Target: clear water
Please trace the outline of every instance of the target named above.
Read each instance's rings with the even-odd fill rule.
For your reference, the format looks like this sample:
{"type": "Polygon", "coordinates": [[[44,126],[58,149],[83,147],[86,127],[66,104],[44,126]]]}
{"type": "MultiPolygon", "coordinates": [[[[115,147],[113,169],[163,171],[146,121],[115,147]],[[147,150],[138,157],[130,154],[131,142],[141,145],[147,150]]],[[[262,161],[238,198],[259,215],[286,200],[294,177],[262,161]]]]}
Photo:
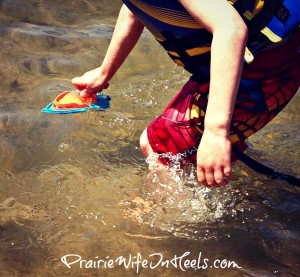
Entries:
{"type": "MultiPolygon", "coordinates": [[[[155,158],[145,161],[138,147],[139,135],[154,117],[161,112],[168,101],[188,78],[187,74],[173,64],[148,33],[144,33],[141,40],[122,68],[112,81],[107,93],[112,97],[111,108],[104,112],[90,111],[82,114],[64,115],[44,115],[39,111],[63,90],[73,88],[69,80],[101,63],[110,39],[121,1],[28,1],[0,0],[0,79],[0,249],[0,276],[136,276],[136,267],[126,269],[123,265],[112,268],[81,268],[78,262],[69,268],[60,261],[62,256],[75,253],[86,260],[105,260],[140,255],[150,261],[152,253],[161,253],[165,260],[191,252],[185,259],[198,259],[200,253],[210,261],[208,268],[183,270],[173,266],[141,269],[139,276],[300,276],[299,263],[299,226],[300,195],[298,190],[283,181],[270,180],[253,172],[240,163],[235,165],[235,179],[226,189],[210,190],[199,186],[195,180],[195,172],[192,166],[183,171],[174,166],[169,172],[159,168],[149,171],[148,166],[155,158]],[[240,268],[218,269],[210,266],[215,259],[234,261],[240,268]]],[[[294,99],[274,121],[250,139],[253,146],[249,153],[272,167],[299,177],[300,138],[299,134],[300,98],[297,94],[294,99]]]]}

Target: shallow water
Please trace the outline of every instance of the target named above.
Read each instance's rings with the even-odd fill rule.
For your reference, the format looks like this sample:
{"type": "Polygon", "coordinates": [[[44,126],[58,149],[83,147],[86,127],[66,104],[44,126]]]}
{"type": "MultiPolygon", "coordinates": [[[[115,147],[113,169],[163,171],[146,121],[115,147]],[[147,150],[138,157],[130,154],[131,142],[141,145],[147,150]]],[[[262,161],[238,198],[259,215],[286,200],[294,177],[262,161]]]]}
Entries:
{"type": "MultiPolygon", "coordinates": [[[[174,65],[146,31],[141,40],[112,82],[107,92],[112,98],[111,107],[108,111],[68,115],[44,115],[39,111],[63,90],[73,88],[69,80],[98,65],[103,58],[108,45],[121,1],[25,1],[5,0],[0,2],[1,103],[0,108],[0,276],[136,276],[137,265],[131,264],[130,268],[115,264],[114,268],[81,268],[78,262],[69,268],[60,261],[62,256],[75,253],[86,260],[106,260],[134,256],[140,253],[143,259],[157,263],[160,253],[166,260],[191,252],[182,260],[197,259],[202,254],[198,270],[162,266],[140,269],[139,276],[299,276],[300,192],[283,181],[266,179],[239,163],[235,165],[235,180],[226,188],[212,191],[197,186],[193,167],[182,171],[174,166],[168,174],[157,167],[151,173],[138,148],[139,135],[155,115],[160,113],[168,101],[187,79],[188,75],[174,65]],[[214,259],[233,261],[241,268],[213,268],[214,259]],[[206,269],[204,258],[209,259],[206,269]]],[[[299,117],[299,93],[280,115],[270,125],[249,139],[253,146],[249,153],[268,165],[287,173],[299,176],[299,117]]],[[[82,266],[95,267],[90,263],[82,266]]]]}

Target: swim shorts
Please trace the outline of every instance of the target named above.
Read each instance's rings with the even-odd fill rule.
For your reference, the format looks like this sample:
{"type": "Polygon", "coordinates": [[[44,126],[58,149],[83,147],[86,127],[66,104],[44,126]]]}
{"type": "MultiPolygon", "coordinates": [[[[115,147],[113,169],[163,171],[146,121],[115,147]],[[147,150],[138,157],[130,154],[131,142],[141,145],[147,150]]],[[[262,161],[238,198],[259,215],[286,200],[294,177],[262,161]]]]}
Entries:
{"type": "MultiPolygon", "coordinates": [[[[230,136],[232,144],[242,150],[246,148],[244,140],[259,130],[272,120],[287,104],[295,94],[299,88],[300,82],[300,33],[298,30],[291,39],[281,45],[263,52],[257,55],[252,64],[244,66],[241,80],[235,104],[230,130],[230,136]]],[[[178,157],[181,164],[191,163],[196,164],[197,151],[204,129],[204,120],[208,99],[209,85],[209,81],[201,82],[192,80],[192,77],[170,102],[163,113],[154,119],[147,129],[147,134],[149,142],[154,152],[158,153],[160,161],[165,164],[170,164],[170,158],[178,157]]]]}

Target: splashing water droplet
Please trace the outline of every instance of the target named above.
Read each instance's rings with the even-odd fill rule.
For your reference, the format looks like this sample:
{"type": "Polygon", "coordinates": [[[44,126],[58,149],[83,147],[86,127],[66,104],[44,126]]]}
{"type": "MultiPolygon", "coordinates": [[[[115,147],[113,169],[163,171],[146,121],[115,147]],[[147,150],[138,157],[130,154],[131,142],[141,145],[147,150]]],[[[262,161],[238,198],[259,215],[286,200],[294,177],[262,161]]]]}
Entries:
{"type": "Polygon", "coordinates": [[[127,201],[125,205],[134,213],[139,222],[164,231],[170,232],[174,235],[178,236],[187,237],[191,239],[217,239],[217,233],[213,230],[209,230],[205,233],[203,228],[217,225],[214,223],[220,223],[225,216],[235,217],[237,213],[235,209],[235,197],[230,185],[224,188],[210,189],[199,184],[196,177],[196,170],[195,166],[191,164],[181,167],[181,157],[177,155],[173,156],[170,152],[161,155],[155,154],[149,156],[146,160],[149,166],[150,171],[141,189],[142,196],[137,199],[127,201]],[[158,160],[160,157],[167,158],[171,161],[169,166],[162,165],[158,160]]]}

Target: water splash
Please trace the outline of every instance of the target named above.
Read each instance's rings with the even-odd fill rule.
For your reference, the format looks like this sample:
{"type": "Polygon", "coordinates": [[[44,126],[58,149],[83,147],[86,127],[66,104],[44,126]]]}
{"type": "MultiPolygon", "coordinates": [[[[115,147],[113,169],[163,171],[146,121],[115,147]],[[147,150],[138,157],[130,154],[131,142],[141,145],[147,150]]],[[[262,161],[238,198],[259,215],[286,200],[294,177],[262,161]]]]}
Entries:
{"type": "Polygon", "coordinates": [[[201,185],[197,180],[195,165],[189,164],[183,168],[180,167],[181,156],[174,156],[168,153],[167,155],[170,160],[170,166],[167,167],[157,162],[159,155],[155,154],[148,157],[146,161],[151,169],[141,190],[141,195],[125,201],[126,214],[141,224],[147,224],[154,228],[173,233],[175,236],[186,237],[196,239],[217,238],[214,230],[218,224],[222,224],[225,217],[235,217],[238,211],[235,205],[238,197],[234,192],[230,186],[224,188],[210,189],[201,185]]]}

